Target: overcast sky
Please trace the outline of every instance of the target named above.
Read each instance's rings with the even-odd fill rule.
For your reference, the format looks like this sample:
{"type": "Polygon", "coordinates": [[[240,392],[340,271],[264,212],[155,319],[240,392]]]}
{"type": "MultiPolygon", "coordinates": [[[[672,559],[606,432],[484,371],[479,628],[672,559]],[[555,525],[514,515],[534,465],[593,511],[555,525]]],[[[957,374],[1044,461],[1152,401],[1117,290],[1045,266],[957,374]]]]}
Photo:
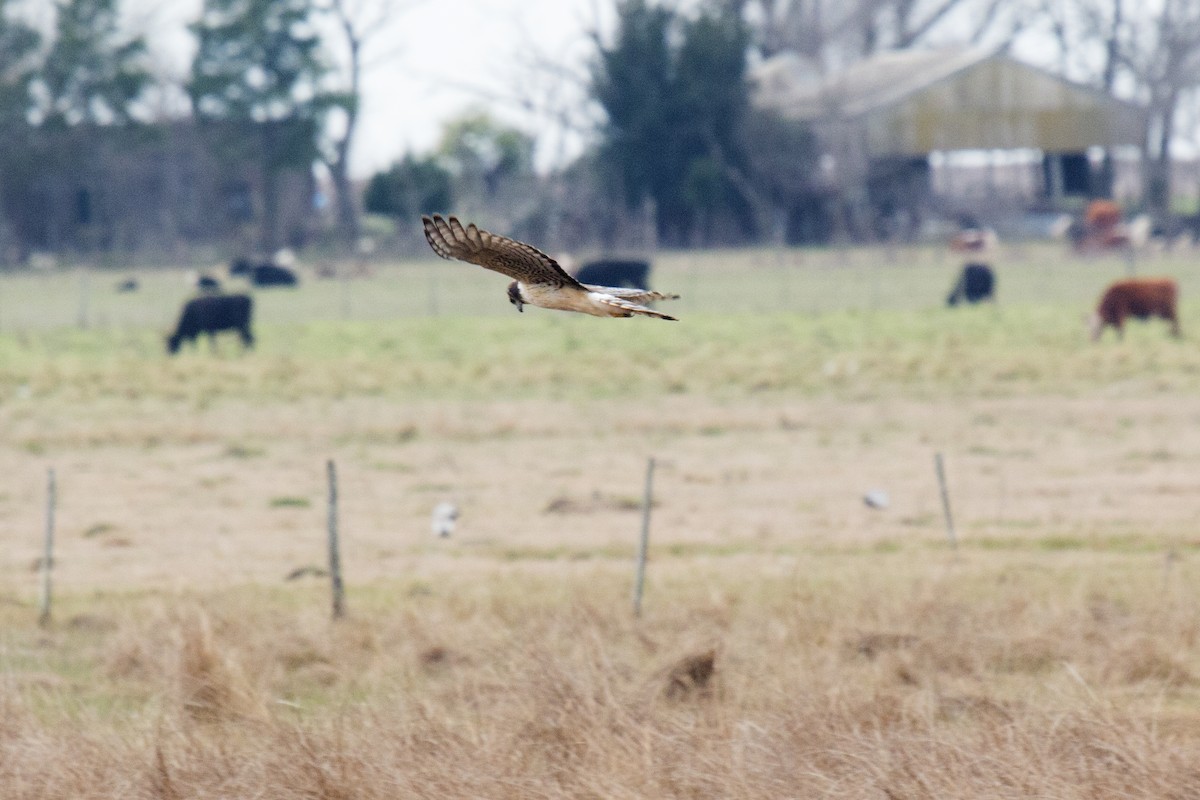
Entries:
{"type": "MultiPolygon", "coordinates": [[[[612,0],[390,0],[391,4],[405,9],[368,41],[368,57],[373,62],[365,75],[360,125],[353,150],[352,173],[362,178],[389,166],[409,150],[421,152],[433,148],[446,121],[476,107],[538,135],[538,162],[542,167],[576,154],[583,144],[578,134],[564,138],[542,118],[521,112],[519,99],[525,96],[540,104],[583,106],[577,81],[549,79],[547,72],[531,69],[533,61],[546,61],[579,75],[593,51],[589,31],[612,24],[612,0]]],[[[157,68],[184,77],[195,47],[183,26],[198,15],[202,0],[128,0],[122,5],[131,27],[146,34],[157,68]]],[[[351,0],[370,4],[388,0],[351,0]]]]}
{"type": "MultiPolygon", "coordinates": [[[[580,111],[588,108],[579,80],[552,78],[548,69],[536,70],[531,65],[537,60],[581,77],[594,53],[591,31],[611,32],[615,22],[615,0],[344,0],[349,4],[365,4],[368,8],[386,4],[404,9],[368,41],[371,64],[364,77],[361,120],[352,155],[352,174],[360,179],[391,165],[407,151],[426,152],[434,146],[446,121],[476,107],[536,135],[539,168],[566,161],[583,149],[580,133],[566,135],[545,116],[522,113],[519,99],[580,111]]],[[[198,16],[203,0],[120,0],[129,28],[146,36],[158,69],[183,81],[196,48],[184,26],[198,16]]],[[[1025,36],[1015,54],[1040,65],[1053,68],[1035,37],[1025,36]]],[[[44,16],[50,13],[46,0],[26,0],[44,16]]],[[[587,118],[575,114],[571,122],[586,129],[587,118]]]]}

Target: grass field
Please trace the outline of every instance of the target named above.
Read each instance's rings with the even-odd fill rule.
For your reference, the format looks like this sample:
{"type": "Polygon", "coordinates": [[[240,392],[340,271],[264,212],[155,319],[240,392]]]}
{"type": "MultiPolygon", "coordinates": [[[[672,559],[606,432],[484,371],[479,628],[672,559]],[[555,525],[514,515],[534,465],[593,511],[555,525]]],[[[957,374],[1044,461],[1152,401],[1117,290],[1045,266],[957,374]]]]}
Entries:
{"type": "Polygon", "coordinates": [[[1075,259],[1036,244],[998,255],[999,304],[947,310],[940,305],[959,265],[934,249],[664,254],[656,264],[656,286],[683,293],[677,324],[512,311],[501,278],[444,262],[380,265],[372,278],[256,295],[258,348],[243,355],[231,340],[166,358],[162,341],[187,293],[178,271],[146,271],[132,296],[110,291],[121,275],[95,271],[0,277],[0,788],[3,798],[434,797],[1178,797],[1200,796],[1200,505],[1200,260],[1185,254],[1141,258],[1137,270],[1180,279],[1185,339],[1170,340],[1161,321],[1133,326],[1123,341],[1085,342],[1081,318],[1124,261],[1075,259]],[[330,623],[326,579],[285,575],[324,562],[325,460],[338,463],[348,618],[330,623]],[[49,627],[35,624],[47,468],[58,474],[56,603],[49,627]],[[632,561],[647,457],[657,461],[645,614],[630,614],[632,561]],[[932,458],[944,453],[959,547],[948,546],[932,458]],[[445,499],[460,505],[459,530],[447,541],[429,534],[430,511],[445,499]],[[888,509],[866,508],[863,494],[887,490],[888,509]]]}

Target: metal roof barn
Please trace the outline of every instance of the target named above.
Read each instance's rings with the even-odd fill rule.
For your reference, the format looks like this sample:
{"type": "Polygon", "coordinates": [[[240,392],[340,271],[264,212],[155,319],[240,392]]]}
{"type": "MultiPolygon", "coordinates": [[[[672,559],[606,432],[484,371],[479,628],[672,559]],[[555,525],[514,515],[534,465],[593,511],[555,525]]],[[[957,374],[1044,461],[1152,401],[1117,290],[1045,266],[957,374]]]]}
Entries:
{"type": "MultiPolygon", "coordinates": [[[[823,155],[812,196],[786,209],[789,240],[818,242],[834,228],[856,236],[913,236],[924,218],[1019,214],[1021,208],[1061,209],[1069,197],[1110,196],[1114,190],[1114,161],[1096,162],[1088,153],[1099,146],[1108,153],[1140,145],[1145,130],[1145,109],[999,53],[973,47],[884,52],[826,76],[797,54],[781,53],[752,69],[755,106],[812,126],[823,155]],[[958,160],[937,159],[936,181],[930,154],[978,154],[986,179],[982,186],[958,160]]],[[[1127,193],[1128,171],[1122,169],[1122,193],[1127,193]]]]}
{"type": "Polygon", "coordinates": [[[754,71],[756,104],[793,119],[815,123],[818,128],[851,122],[862,131],[867,154],[872,157],[924,155],[936,151],[978,149],[1037,149],[1046,152],[1080,152],[1094,146],[1138,145],[1142,139],[1145,111],[1136,104],[1125,102],[1004,55],[974,48],[929,49],[885,52],[825,78],[815,78],[798,57],[786,53],[765,62],[754,71]]]}

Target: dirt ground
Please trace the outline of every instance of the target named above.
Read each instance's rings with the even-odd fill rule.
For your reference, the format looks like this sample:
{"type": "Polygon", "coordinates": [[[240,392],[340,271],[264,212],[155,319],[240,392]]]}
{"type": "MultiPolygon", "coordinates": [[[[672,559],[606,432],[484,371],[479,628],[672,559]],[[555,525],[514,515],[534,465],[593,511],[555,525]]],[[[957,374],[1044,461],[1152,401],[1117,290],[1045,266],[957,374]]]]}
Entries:
{"type": "Polygon", "coordinates": [[[34,406],[11,408],[11,446],[0,447],[0,525],[8,544],[0,556],[0,591],[26,599],[34,597],[45,512],[46,470],[53,466],[58,480],[56,585],[65,590],[220,587],[248,582],[280,582],[294,568],[325,563],[326,459],[335,458],[339,474],[344,570],[349,583],[511,562],[632,559],[641,521],[640,506],[648,457],[655,457],[652,556],[658,560],[687,555],[734,555],[788,564],[820,550],[936,546],[946,537],[933,454],[944,453],[956,532],[964,547],[1159,548],[1195,544],[1200,518],[1200,404],[1142,386],[1117,386],[1090,395],[938,400],[801,400],[769,393],[727,402],[686,394],[646,400],[399,404],[369,397],[264,407],[218,402],[187,414],[152,405],[119,414],[95,404],[73,416],[47,416],[34,406]],[[430,513],[443,500],[460,506],[458,528],[448,540],[432,536],[430,513]],[[862,498],[873,489],[887,492],[889,507],[869,509],[862,498]]]}

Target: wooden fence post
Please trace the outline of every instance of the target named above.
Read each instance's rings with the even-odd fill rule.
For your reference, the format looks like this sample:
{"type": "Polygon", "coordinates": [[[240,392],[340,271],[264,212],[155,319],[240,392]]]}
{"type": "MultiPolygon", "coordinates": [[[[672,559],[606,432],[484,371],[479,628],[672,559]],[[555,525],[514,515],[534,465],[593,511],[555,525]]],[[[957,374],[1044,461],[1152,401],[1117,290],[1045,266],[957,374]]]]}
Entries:
{"type": "Polygon", "coordinates": [[[648,459],[643,504],[642,522],[637,556],[633,603],[634,616],[641,617],[641,612],[650,525],[651,510],[653,502],[653,491],[652,484],[655,461],[653,457],[648,459]]]}
{"type": "Polygon", "coordinates": [[[338,527],[338,500],[336,470],[334,461],[330,459],[327,463],[328,485],[328,559],[332,593],[332,617],[339,620],[344,614],[344,590],[341,572],[338,527]]]}
{"type": "Polygon", "coordinates": [[[54,536],[56,501],[56,480],[54,468],[48,468],[46,520],[44,539],[44,548],[40,566],[41,578],[41,585],[39,603],[39,625],[45,626],[49,623],[51,615],[52,587],[51,573],[53,566],[54,536]]]}
{"type": "Polygon", "coordinates": [[[948,541],[953,549],[957,550],[957,540],[951,511],[942,453],[938,451],[935,455],[935,466],[939,484],[948,541]]]}

